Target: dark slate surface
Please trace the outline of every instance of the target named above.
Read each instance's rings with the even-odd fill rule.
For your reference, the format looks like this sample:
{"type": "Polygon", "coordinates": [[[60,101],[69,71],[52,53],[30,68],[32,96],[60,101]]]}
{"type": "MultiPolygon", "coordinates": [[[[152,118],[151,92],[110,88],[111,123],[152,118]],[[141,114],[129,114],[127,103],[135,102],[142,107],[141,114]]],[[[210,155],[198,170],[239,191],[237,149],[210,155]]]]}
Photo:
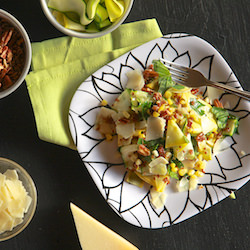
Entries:
{"type": "MultiPolygon", "coordinates": [[[[198,215],[179,224],[160,230],[150,230],[137,228],[120,219],[106,203],[95,186],[82,164],[81,160],[77,153],[68,149],[42,141],[37,136],[34,117],[26,86],[24,83],[15,93],[8,97],[0,100],[1,119],[0,134],[0,156],[9,158],[24,166],[34,179],[38,190],[38,206],[35,216],[27,229],[13,239],[0,243],[0,250],[34,249],[38,250],[73,249],[80,249],[72,218],[69,209],[69,201],[73,201],[94,217],[142,249],[249,249],[249,221],[250,217],[249,202],[250,185],[246,185],[236,192],[237,200],[227,199],[198,215]]],[[[163,33],[182,32],[193,34],[201,37],[211,43],[222,54],[233,70],[244,88],[250,90],[249,33],[250,0],[156,0],[135,0],[133,8],[126,21],[127,22],[156,17],[163,33]]],[[[39,1],[21,0],[1,0],[0,8],[7,10],[18,18],[26,28],[32,41],[42,41],[46,39],[58,37],[63,35],[49,23],[42,12],[39,1]]]]}

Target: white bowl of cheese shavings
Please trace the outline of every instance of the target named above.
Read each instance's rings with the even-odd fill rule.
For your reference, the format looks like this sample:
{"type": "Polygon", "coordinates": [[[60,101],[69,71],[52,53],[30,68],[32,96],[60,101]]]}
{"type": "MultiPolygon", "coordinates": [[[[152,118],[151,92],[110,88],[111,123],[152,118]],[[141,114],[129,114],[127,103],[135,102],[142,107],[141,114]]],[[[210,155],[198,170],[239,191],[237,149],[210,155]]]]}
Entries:
{"type": "Polygon", "coordinates": [[[27,227],[34,215],[36,209],[37,201],[37,195],[36,188],[32,179],[25,169],[15,162],[11,160],[3,158],[0,158],[0,221],[0,242],[12,238],[17,235],[21,232],[27,227]]]}

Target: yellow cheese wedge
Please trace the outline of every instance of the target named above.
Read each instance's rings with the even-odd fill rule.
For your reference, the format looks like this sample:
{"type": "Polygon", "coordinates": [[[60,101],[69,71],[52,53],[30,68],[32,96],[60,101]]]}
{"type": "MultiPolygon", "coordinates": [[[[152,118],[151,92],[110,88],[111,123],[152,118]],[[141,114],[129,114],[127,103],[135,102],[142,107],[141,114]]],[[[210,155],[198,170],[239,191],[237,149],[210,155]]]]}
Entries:
{"type": "Polygon", "coordinates": [[[134,250],[138,248],[133,245],[129,242],[105,226],[90,216],[82,210],[72,203],[70,203],[70,206],[73,216],[79,239],[82,249],[87,250],[95,250],[99,249],[106,250],[134,250]]]}

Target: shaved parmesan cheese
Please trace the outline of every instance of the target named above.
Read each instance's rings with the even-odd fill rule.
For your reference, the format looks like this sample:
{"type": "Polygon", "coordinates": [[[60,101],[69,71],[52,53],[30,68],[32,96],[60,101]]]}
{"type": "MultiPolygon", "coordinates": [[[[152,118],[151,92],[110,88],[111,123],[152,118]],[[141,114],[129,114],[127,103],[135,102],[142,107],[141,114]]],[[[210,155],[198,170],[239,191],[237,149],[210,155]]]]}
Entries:
{"type": "Polygon", "coordinates": [[[164,206],[167,196],[165,192],[159,192],[154,189],[156,188],[151,188],[150,193],[151,198],[150,201],[156,209],[162,208],[164,206]]]}
{"type": "Polygon", "coordinates": [[[214,103],[212,102],[216,99],[220,99],[219,98],[224,92],[221,90],[217,89],[213,87],[207,86],[207,92],[208,96],[212,103],[214,103]]]}
{"type": "Polygon", "coordinates": [[[201,121],[202,131],[204,134],[208,134],[207,133],[216,131],[218,129],[216,121],[212,118],[206,117],[208,116],[203,116],[202,118],[201,116],[201,121]]]}
{"type": "Polygon", "coordinates": [[[126,139],[127,139],[132,136],[133,136],[135,129],[135,124],[133,123],[123,123],[117,122],[116,125],[116,130],[117,134],[121,136],[126,139]]]}
{"type": "Polygon", "coordinates": [[[151,174],[162,175],[166,175],[167,173],[167,168],[166,164],[168,164],[168,159],[167,161],[164,157],[160,156],[160,157],[153,159],[149,164],[149,170],[151,174]]]}
{"type": "Polygon", "coordinates": [[[18,174],[17,174],[16,170],[8,170],[3,174],[0,173],[0,233],[7,231],[11,231],[14,227],[22,223],[24,215],[27,212],[32,200],[33,199],[29,196],[22,183],[18,178],[18,174]]]}
{"type": "Polygon", "coordinates": [[[213,154],[215,155],[231,147],[230,146],[231,144],[225,139],[227,138],[221,138],[219,139],[215,142],[213,150],[213,154]]]}
{"type": "Polygon", "coordinates": [[[144,80],[143,76],[141,71],[137,70],[132,70],[134,71],[130,71],[127,73],[128,81],[126,87],[130,89],[137,90],[141,90],[145,83],[144,80]]]}
{"type": "Polygon", "coordinates": [[[5,175],[7,179],[16,180],[18,180],[18,175],[16,171],[15,170],[11,170],[9,169],[4,173],[4,177],[5,175]]]}
{"type": "Polygon", "coordinates": [[[176,185],[178,192],[182,192],[190,190],[189,189],[189,179],[188,181],[187,177],[183,177],[181,180],[177,181],[176,185]]]}
{"type": "Polygon", "coordinates": [[[95,126],[94,128],[102,134],[104,135],[109,134],[114,134],[115,132],[115,124],[113,118],[111,117],[117,113],[113,110],[108,108],[102,107],[100,110],[100,111],[97,116],[95,126]]]}
{"type": "Polygon", "coordinates": [[[158,139],[163,137],[166,123],[165,119],[164,119],[160,117],[149,117],[147,120],[146,138],[146,142],[147,141],[158,139]]]}

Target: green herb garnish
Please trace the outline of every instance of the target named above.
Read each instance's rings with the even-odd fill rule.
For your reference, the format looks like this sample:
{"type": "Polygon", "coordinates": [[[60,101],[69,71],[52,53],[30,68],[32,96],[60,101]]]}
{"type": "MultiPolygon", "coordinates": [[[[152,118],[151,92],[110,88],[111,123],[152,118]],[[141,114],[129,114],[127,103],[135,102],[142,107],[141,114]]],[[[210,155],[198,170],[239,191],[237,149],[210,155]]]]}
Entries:
{"type": "Polygon", "coordinates": [[[179,176],[178,176],[177,172],[173,172],[171,169],[170,165],[169,164],[167,170],[170,177],[175,179],[179,180],[179,176]]]}
{"type": "Polygon", "coordinates": [[[170,162],[172,163],[176,163],[175,164],[179,169],[183,167],[184,167],[183,163],[176,158],[172,158],[170,162]]]}
{"type": "Polygon", "coordinates": [[[192,109],[196,111],[200,116],[201,114],[201,116],[205,114],[205,111],[201,109],[204,105],[205,107],[205,105],[193,98],[191,98],[190,101],[190,105],[192,109]]]}
{"type": "Polygon", "coordinates": [[[158,92],[162,94],[163,95],[166,91],[168,89],[171,87],[175,86],[175,84],[172,79],[169,71],[163,63],[159,60],[153,60],[154,70],[159,74],[159,78],[158,81],[159,87],[158,92]]]}

